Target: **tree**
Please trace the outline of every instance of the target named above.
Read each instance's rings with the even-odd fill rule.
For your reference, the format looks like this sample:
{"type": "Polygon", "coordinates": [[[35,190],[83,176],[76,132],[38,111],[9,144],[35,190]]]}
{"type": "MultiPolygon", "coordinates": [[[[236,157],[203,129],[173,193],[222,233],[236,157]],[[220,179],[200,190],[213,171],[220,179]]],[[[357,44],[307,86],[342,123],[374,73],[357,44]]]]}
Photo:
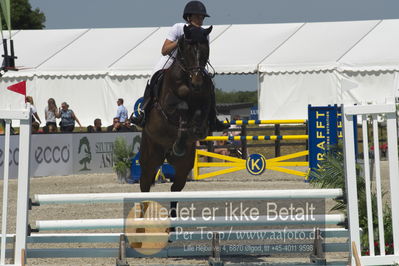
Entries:
{"type": "MultiPolygon", "coordinates": [[[[46,20],[44,13],[37,8],[33,10],[28,0],[11,0],[11,26],[13,30],[28,29],[42,29],[46,26],[44,24],[46,20]]],[[[2,20],[3,30],[7,29],[7,26],[5,22],[4,16],[2,14],[2,20]]]]}
{"type": "Polygon", "coordinates": [[[236,91],[226,92],[216,87],[215,92],[216,102],[219,103],[252,103],[256,105],[258,101],[257,98],[257,91],[236,91]]]}

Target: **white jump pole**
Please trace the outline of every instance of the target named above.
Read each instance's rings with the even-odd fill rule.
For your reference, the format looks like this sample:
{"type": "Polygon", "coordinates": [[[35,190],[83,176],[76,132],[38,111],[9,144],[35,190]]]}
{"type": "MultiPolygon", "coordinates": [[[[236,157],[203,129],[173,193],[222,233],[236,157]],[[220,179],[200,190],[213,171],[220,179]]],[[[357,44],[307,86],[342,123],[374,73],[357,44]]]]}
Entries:
{"type": "Polygon", "coordinates": [[[150,200],[157,201],[168,201],[172,200],[181,201],[206,201],[229,200],[266,200],[289,199],[322,199],[342,197],[343,193],[341,189],[299,189],[295,190],[253,190],[231,191],[221,191],[173,192],[162,192],[140,193],[100,193],[78,194],[60,194],[34,195],[34,202],[40,204],[84,203],[119,203],[125,200],[134,201],[146,201],[150,200]]]}
{"type": "Polygon", "coordinates": [[[16,235],[14,255],[14,265],[25,265],[25,257],[28,215],[29,187],[29,166],[30,144],[31,120],[31,113],[30,106],[28,103],[23,110],[0,110],[0,117],[6,119],[5,145],[4,168],[5,173],[4,178],[3,211],[2,216],[2,234],[1,253],[0,264],[5,265],[6,239],[7,206],[8,202],[8,175],[9,169],[8,165],[9,157],[11,120],[20,120],[19,151],[18,182],[16,230],[16,235]]]}
{"type": "Polygon", "coordinates": [[[4,159],[3,163],[4,167],[3,184],[3,199],[2,218],[1,245],[1,249],[0,265],[5,265],[6,251],[7,226],[8,201],[8,190],[9,168],[9,161],[10,139],[10,125],[11,121],[6,119],[5,124],[5,138],[4,155],[4,159]]]}
{"type": "MultiPolygon", "coordinates": [[[[221,240],[262,240],[274,238],[278,234],[283,235],[287,235],[291,234],[305,236],[306,238],[313,239],[315,235],[315,229],[305,228],[303,229],[280,229],[258,230],[244,230],[240,229],[236,230],[206,230],[184,231],[179,229],[174,232],[169,232],[169,240],[173,242],[176,241],[187,241],[204,240],[204,236],[211,235],[214,231],[219,232],[221,240]]],[[[110,242],[118,243],[121,233],[36,233],[38,234],[33,234],[27,238],[28,243],[112,243],[110,242]]],[[[347,238],[349,233],[348,229],[342,228],[325,228],[320,230],[324,238],[347,238]]],[[[164,237],[166,233],[133,233],[128,236],[138,240],[159,240],[159,237],[164,237]]]]}
{"type": "Polygon", "coordinates": [[[184,227],[190,227],[203,226],[207,227],[218,226],[268,226],[272,225],[319,224],[337,224],[345,222],[345,216],[342,214],[331,214],[327,215],[304,215],[302,220],[295,216],[284,216],[280,217],[276,216],[258,216],[256,220],[252,220],[247,216],[241,216],[233,218],[233,220],[226,220],[226,217],[215,217],[209,220],[199,217],[193,217],[196,219],[185,220],[177,218],[153,219],[140,218],[132,219],[93,219],[71,220],[58,220],[36,221],[36,227],[39,231],[62,230],[79,230],[102,229],[119,229],[127,227],[142,228],[184,227]]]}
{"type": "Polygon", "coordinates": [[[28,103],[25,110],[19,113],[18,118],[20,121],[19,150],[18,184],[17,203],[17,211],[16,234],[14,258],[14,263],[17,265],[24,265],[26,256],[26,243],[28,219],[29,186],[30,170],[30,149],[31,127],[31,113],[30,106],[28,103]]]}

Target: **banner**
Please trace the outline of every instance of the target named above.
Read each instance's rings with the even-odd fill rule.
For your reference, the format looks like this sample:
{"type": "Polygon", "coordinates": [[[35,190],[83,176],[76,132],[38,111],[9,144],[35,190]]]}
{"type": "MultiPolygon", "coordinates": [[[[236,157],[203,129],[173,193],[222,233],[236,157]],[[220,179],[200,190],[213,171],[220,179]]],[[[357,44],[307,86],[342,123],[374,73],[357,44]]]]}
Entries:
{"type": "MultiPolygon", "coordinates": [[[[338,132],[337,128],[338,124],[337,122],[338,110],[338,106],[310,106],[309,104],[308,108],[309,148],[309,165],[310,169],[319,168],[320,161],[324,160],[325,153],[331,145],[338,143],[338,132]]],[[[342,126],[342,120],[341,122],[341,128],[342,126]]]]}
{"type": "MultiPolygon", "coordinates": [[[[31,148],[30,165],[31,176],[57,176],[77,174],[113,173],[113,143],[118,136],[124,137],[128,145],[133,144],[135,154],[139,151],[141,137],[141,133],[137,132],[129,133],[85,133],[63,134],[33,134],[31,140],[31,148]]],[[[19,159],[19,150],[18,146],[19,140],[19,135],[12,135],[10,138],[10,159],[9,163],[10,167],[10,178],[17,178],[19,159]]],[[[0,178],[3,178],[4,170],[4,134],[0,138],[0,178]]]]}
{"type": "MultiPolygon", "coordinates": [[[[332,106],[314,106],[308,105],[308,124],[309,146],[309,165],[310,169],[314,169],[319,168],[320,162],[324,160],[325,154],[331,145],[337,144],[339,140],[343,138],[343,129],[342,112],[341,108],[336,105],[332,106]]],[[[357,127],[354,128],[355,144],[355,153],[358,154],[357,139],[357,127]]],[[[354,123],[357,124],[357,117],[354,115],[354,123]]]]}

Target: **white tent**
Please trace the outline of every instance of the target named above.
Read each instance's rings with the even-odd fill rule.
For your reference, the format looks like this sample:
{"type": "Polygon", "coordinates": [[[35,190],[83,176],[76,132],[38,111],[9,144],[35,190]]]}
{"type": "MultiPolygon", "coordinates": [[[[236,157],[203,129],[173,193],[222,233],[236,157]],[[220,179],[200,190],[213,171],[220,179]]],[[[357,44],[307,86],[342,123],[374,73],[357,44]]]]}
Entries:
{"type": "MultiPolygon", "coordinates": [[[[58,105],[65,100],[84,126],[93,123],[94,118],[101,118],[104,125],[110,125],[116,113],[116,99],[125,98],[125,106],[132,112],[134,104],[138,98],[142,96],[147,81],[152,74],[153,68],[160,57],[160,51],[169,27],[158,27],[156,28],[127,28],[103,29],[51,30],[24,30],[13,32],[13,37],[17,56],[16,65],[23,69],[17,72],[8,71],[0,82],[0,108],[7,108],[20,105],[24,98],[5,89],[9,85],[22,80],[27,80],[27,94],[33,96],[40,117],[44,122],[44,111],[48,98],[55,98],[58,105]]],[[[210,37],[215,39],[230,26],[224,25],[214,27],[210,37]]]]}
{"type": "Polygon", "coordinates": [[[260,77],[260,96],[261,100],[260,111],[261,116],[266,118],[283,119],[305,118],[307,114],[307,105],[325,105],[343,102],[340,90],[341,83],[340,76],[336,71],[339,64],[338,60],[350,50],[377,25],[379,21],[360,21],[355,22],[313,23],[307,23],[293,36],[288,40],[274,53],[267,58],[259,65],[260,77]]]}
{"type": "MultiPolygon", "coordinates": [[[[399,44],[399,20],[384,20],[380,21],[362,21],[340,22],[239,25],[215,25],[211,35],[211,62],[218,74],[240,74],[257,73],[259,78],[259,103],[261,119],[273,119],[306,118],[306,109],[308,104],[321,105],[345,102],[374,101],[381,101],[396,94],[398,81],[399,53],[397,48],[399,44]]],[[[66,100],[84,125],[92,124],[96,117],[102,118],[104,126],[110,124],[116,112],[116,99],[120,97],[125,98],[125,104],[131,113],[135,101],[142,95],[147,79],[151,76],[153,67],[159,59],[161,47],[169,27],[150,27],[141,28],[85,29],[63,30],[25,30],[13,32],[17,65],[26,68],[16,72],[7,72],[0,82],[0,108],[6,108],[10,105],[19,105],[24,99],[4,87],[22,80],[28,80],[28,94],[33,96],[40,116],[44,121],[44,108],[49,97],[55,98],[58,104],[66,100]]]]}
{"type": "Polygon", "coordinates": [[[397,93],[399,89],[399,48],[399,37],[397,33],[399,28],[399,20],[385,20],[380,22],[374,29],[357,44],[355,48],[347,52],[340,60],[340,71],[341,77],[344,82],[342,82],[342,91],[343,99],[362,99],[367,95],[366,100],[384,101],[388,97],[395,97],[399,96],[397,93]]]}

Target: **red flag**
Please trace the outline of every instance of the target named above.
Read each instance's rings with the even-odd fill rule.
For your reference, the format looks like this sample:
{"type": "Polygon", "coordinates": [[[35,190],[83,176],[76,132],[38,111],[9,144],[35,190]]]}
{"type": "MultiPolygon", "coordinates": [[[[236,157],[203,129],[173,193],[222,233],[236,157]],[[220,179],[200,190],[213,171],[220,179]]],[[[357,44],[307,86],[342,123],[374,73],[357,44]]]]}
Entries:
{"type": "Polygon", "coordinates": [[[26,96],[26,81],[23,81],[12,85],[8,87],[7,88],[7,89],[17,93],[22,94],[25,96],[26,96]]]}

